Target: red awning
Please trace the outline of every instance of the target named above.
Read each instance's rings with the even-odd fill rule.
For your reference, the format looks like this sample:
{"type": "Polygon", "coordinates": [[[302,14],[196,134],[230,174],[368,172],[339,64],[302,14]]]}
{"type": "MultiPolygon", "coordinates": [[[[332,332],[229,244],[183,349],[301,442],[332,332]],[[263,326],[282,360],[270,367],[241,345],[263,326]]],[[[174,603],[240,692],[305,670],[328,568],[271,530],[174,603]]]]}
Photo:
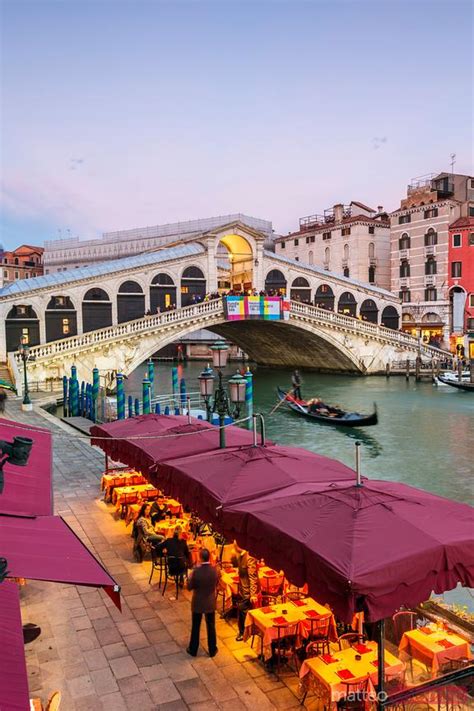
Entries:
{"type": "Polygon", "coordinates": [[[2,557],[7,558],[9,576],[97,587],[102,587],[120,610],[120,587],[61,517],[55,516],[27,518],[0,516],[0,549],[2,557]]]}
{"type": "Polygon", "coordinates": [[[11,442],[15,436],[29,437],[34,441],[27,465],[23,467],[12,465],[7,462],[4,466],[4,489],[0,497],[0,514],[11,514],[27,516],[47,516],[53,514],[52,479],[52,439],[50,430],[28,426],[0,418],[0,440],[11,442]]]}
{"type": "MultiPolygon", "coordinates": [[[[101,447],[105,453],[113,459],[135,468],[148,478],[156,472],[160,462],[219,449],[219,429],[207,422],[193,418],[190,424],[186,416],[171,416],[150,414],[113,422],[103,425],[96,425],[91,428],[92,444],[101,447]]],[[[253,442],[253,434],[236,426],[228,426],[226,430],[226,442],[228,447],[248,445],[253,442]]]]}
{"type": "Polygon", "coordinates": [[[268,495],[257,500],[222,508],[220,528],[228,538],[237,538],[240,544],[275,568],[283,568],[292,582],[301,585],[306,582],[317,599],[330,604],[341,619],[350,622],[355,611],[363,609],[368,620],[375,621],[391,616],[400,606],[412,607],[428,599],[432,591],[439,593],[452,589],[459,583],[474,588],[474,516],[472,507],[402,484],[378,480],[365,480],[361,487],[342,482],[321,487],[319,491],[302,492],[302,485],[268,495]]]}
{"type": "Polygon", "coordinates": [[[177,459],[161,464],[153,482],[196,512],[203,520],[217,524],[221,516],[219,507],[255,499],[295,485],[301,485],[300,491],[310,491],[313,484],[355,480],[355,472],[342,463],[303,449],[275,445],[265,446],[250,446],[220,449],[177,459]]]}
{"type": "Polygon", "coordinates": [[[30,707],[27,674],[24,649],[24,645],[18,586],[10,581],[5,581],[0,586],[0,710],[5,711],[28,711],[30,707]]]}

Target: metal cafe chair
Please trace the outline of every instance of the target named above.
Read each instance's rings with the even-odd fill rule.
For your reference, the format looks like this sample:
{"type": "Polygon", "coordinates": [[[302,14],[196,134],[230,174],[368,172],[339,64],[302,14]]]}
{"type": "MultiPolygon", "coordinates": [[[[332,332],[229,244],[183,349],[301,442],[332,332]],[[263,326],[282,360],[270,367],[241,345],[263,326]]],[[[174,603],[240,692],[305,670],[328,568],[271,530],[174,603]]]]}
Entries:
{"type": "Polygon", "coordinates": [[[368,695],[370,679],[369,675],[368,675],[362,679],[348,680],[344,682],[345,692],[344,697],[338,700],[337,705],[338,711],[365,711],[368,706],[368,695]]]}
{"type": "Polygon", "coordinates": [[[349,632],[351,633],[346,633],[339,636],[338,641],[339,645],[339,649],[341,650],[349,648],[359,642],[364,643],[368,640],[365,635],[360,635],[356,632],[349,632]]]}
{"type": "Polygon", "coordinates": [[[329,636],[330,616],[322,618],[314,618],[308,617],[300,623],[307,632],[307,637],[315,646],[320,654],[326,653],[330,654],[330,643],[329,636]]]}
{"type": "Polygon", "coordinates": [[[305,600],[308,596],[308,594],[304,592],[300,591],[289,591],[284,594],[284,602],[291,601],[298,601],[305,600]]]}
{"type": "Polygon", "coordinates": [[[155,548],[151,547],[151,568],[149,580],[150,585],[155,571],[159,571],[159,576],[158,587],[161,588],[162,581],[166,574],[166,559],[164,555],[157,552],[155,548]]]}
{"type": "Polygon", "coordinates": [[[280,575],[274,575],[270,576],[265,576],[260,579],[261,587],[261,591],[262,605],[265,606],[271,604],[275,604],[275,600],[282,597],[284,580],[284,576],[280,575]],[[271,598],[272,602],[269,602],[271,598]]]}
{"type": "Polygon", "coordinates": [[[404,633],[413,630],[415,627],[416,613],[411,611],[399,611],[392,616],[395,638],[395,644],[398,646],[404,633]]]}
{"type": "Polygon", "coordinates": [[[164,584],[162,592],[162,596],[166,595],[165,594],[167,585],[170,578],[175,581],[176,593],[176,599],[178,599],[179,593],[179,586],[180,578],[185,574],[181,570],[179,566],[179,562],[185,560],[175,556],[165,556],[165,575],[164,584]]]}
{"type": "Polygon", "coordinates": [[[276,668],[275,675],[279,680],[282,661],[289,664],[294,661],[294,672],[298,674],[296,648],[296,641],[299,623],[291,623],[279,624],[274,622],[273,627],[277,633],[277,638],[272,643],[272,648],[276,656],[276,668]]]}

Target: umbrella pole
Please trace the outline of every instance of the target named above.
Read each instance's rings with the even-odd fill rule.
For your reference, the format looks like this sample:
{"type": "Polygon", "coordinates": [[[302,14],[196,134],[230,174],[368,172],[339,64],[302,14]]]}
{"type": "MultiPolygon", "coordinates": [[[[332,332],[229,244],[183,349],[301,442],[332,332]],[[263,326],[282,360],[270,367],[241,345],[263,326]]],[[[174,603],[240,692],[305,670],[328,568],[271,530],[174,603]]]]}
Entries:
{"type": "Polygon", "coordinates": [[[360,461],[360,447],[361,443],[358,441],[356,441],[355,444],[356,467],[356,484],[357,488],[362,486],[361,480],[360,461]]]}
{"type": "Polygon", "coordinates": [[[386,699],[385,686],[385,657],[384,659],[385,646],[384,641],[385,627],[384,618],[378,621],[378,638],[377,642],[378,648],[378,673],[377,696],[377,708],[379,711],[383,711],[384,703],[386,699]]]}

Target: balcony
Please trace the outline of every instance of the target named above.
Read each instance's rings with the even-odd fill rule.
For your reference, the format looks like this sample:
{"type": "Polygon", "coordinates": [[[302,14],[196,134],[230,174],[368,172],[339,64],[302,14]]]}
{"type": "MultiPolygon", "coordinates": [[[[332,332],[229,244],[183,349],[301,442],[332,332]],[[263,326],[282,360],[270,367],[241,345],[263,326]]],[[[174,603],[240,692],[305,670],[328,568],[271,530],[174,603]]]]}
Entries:
{"type": "Polygon", "coordinates": [[[425,255],[426,257],[430,256],[434,256],[436,253],[436,246],[434,245],[428,245],[426,246],[425,247],[425,255]]]}
{"type": "Polygon", "coordinates": [[[425,275],[425,286],[427,287],[431,287],[436,286],[436,276],[434,275],[425,275]]]}
{"type": "Polygon", "coordinates": [[[409,250],[407,249],[400,249],[399,252],[400,259],[408,259],[409,255],[409,250]]]}
{"type": "Polygon", "coordinates": [[[369,265],[375,267],[377,266],[377,258],[375,257],[369,257],[369,265]]]}
{"type": "Polygon", "coordinates": [[[409,281],[409,277],[400,277],[399,281],[400,285],[400,288],[407,288],[410,286],[409,281]]]}

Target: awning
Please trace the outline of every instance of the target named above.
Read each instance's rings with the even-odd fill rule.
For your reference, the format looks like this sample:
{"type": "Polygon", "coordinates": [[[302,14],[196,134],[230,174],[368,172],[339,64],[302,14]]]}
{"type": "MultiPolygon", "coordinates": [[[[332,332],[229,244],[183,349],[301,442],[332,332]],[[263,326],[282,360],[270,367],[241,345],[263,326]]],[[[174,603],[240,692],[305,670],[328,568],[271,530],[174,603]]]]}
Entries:
{"type": "Polygon", "coordinates": [[[24,649],[24,645],[18,586],[10,581],[5,581],[0,586],[0,710],[5,711],[26,711],[30,708],[28,683],[24,649]]]}
{"type": "Polygon", "coordinates": [[[34,441],[26,467],[20,467],[6,462],[4,466],[4,487],[3,492],[0,496],[0,514],[13,514],[27,516],[50,516],[53,512],[52,479],[52,438],[50,430],[29,426],[0,418],[0,440],[11,442],[15,436],[28,437],[34,441]]]}
{"type": "MultiPolygon", "coordinates": [[[[172,416],[149,414],[101,425],[96,425],[91,428],[92,444],[98,446],[115,461],[119,461],[138,470],[148,478],[157,471],[160,462],[219,449],[219,429],[209,423],[193,418],[190,424],[186,416],[172,416]]],[[[228,447],[250,445],[253,441],[253,433],[235,426],[227,426],[226,431],[226,442],[228,447]]]]}
{"type": "Polygon", "coordinates": [[[9,577],[16,577],[96,587],[102,587],[120,610],[120,587],[61,517],[57,516],[26,518],[7,516],[0,516],[0,555],[8,560],[9,577]]]}

